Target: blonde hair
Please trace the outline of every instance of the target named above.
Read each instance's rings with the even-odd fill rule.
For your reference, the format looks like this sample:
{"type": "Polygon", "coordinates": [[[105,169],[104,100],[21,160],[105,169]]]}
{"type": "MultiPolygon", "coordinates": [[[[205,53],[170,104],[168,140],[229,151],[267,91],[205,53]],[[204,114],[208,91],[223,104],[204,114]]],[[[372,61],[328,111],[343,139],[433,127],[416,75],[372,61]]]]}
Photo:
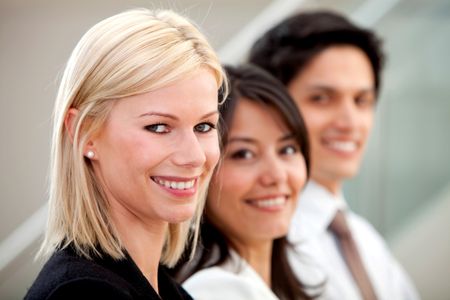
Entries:
{"type": "MultiPolygon", "coordinates": [[[[87,258],[104,253],[116,259],[124,257],[123,246],[112,224],[105,195],[94,174],[90,161],[84,158],[83,154],[88,138],[96,134],[102,127],[110,112],[111,102],[121,98],[156,90],[183,78],[201,68],[206,68],[214,74],[218,87],[226,86],[226,76],[214,51],[205,38],[189,20],[169,10],[152,11],[145,9],[133,9],[108,18],[93,26],[80,40],[70,57],[64,72],[55,103],[50,172],[49,211],[46,234],[38,256],[47,257],[57,250],[72,245],[79,254],[87,258]],[[76,108],[79,112],[74,123],[74,139],[72,143],[64,124],[65,117],[70,108],[76,108]]],[[[200,190],[201,198],[193,218],[180,224],[170,224],[161,257],[161,263],[171,266],[175,264],[190,238],[196,243],[199,224],[207,188],[206,184],[200,190]],[[188,234],[191,227],[195,228],[193,234],[188,234]]]]}

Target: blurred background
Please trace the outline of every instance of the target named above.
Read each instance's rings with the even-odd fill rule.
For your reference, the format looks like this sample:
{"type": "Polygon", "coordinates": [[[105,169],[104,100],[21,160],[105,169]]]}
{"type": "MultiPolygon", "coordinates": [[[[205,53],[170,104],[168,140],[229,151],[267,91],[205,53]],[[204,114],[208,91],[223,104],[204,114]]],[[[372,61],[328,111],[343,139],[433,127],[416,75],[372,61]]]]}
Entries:
{"type": "Polygon", "coordinates": [[[245,59],[248,48],[261,33],[294,11],[324,8],[340,11],[360,25],[373,28],[384,39],[388,60],[377,110],[376,122],[360,175],[345,186],[347,199],[354,210],[369,219],[386,239],[393,252],[413,279],[423,299],[450,299],[450,204],[450,61],[448,54],[450,47],[450,0],[317,0],[313,1],[285,0],[187,0],[151,1],[99,0],[91,1],[33,0],[0,0],[0,165],[2,169],[0,181],[0,299],[22,299],[43,263],[33,260],[45,226],[47,177],[51,128],[51,114],[60,76],[71,51],[86,30],[99,21],[111,15],[132,7],[170,8],[189,16],[202,28],[225,63],[236,63],[245,59]]]}

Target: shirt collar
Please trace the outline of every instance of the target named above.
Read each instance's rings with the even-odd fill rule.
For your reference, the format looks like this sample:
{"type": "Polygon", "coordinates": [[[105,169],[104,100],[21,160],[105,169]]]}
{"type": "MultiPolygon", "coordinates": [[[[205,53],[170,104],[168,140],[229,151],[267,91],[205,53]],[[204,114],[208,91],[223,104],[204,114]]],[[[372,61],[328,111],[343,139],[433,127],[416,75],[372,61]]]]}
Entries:
{"type": "Polygon", "coordinates": [[[323,186],[313,180],[309,180],[302,193],[300,194],[298,204],[291,225],[289,235],[289,240],[292,242],[298,242],[309,239],[316,236],[322,232],[326,231],[337,210],[347,210],[347,205],[341,192],[338,196],[331,193],[323,186]]]}

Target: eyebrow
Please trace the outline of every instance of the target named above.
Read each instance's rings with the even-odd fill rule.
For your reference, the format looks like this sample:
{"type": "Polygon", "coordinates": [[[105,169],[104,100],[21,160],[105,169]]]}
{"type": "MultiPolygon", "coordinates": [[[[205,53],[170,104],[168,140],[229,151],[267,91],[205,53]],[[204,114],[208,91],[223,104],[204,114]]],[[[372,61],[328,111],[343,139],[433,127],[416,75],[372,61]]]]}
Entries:
{"type": "MultiPolygon", "coordinates": [[[[236,142],[241,142],[253,144],[257,144],[257,142],[255,139],[248,137],[242,137],[236,136],[238,137],[233,137],[228,140],[227,144],[233,143],[236,142]]],[[[283,142],[287,140],[293,139],[295,138],[294,134],[290,133],[283,135],[282,137],[278,139],[278,142],[283,142]]]]}
{"type": "MultiPolygon", "coordinates": [[[[155,116],[164,117],[175,120],[179,120],[179,118],[178,117],[174,115],[169,113],[165,113],[161,112],[151,111],[152,112],[147,112],[140,115],[139,114],[139,118],[144,117],[151,116],[155,116]]],[[[218,110],[214,110],[200,117],[200,119],[204,119],[209,117],[213,115],[219,114],[218,110]]]]}
{"type": "Polygon", "coordinates": [[[245,137],[241,137],[237,136],[239,137],[234,137],[229,139],[227,142],[228,144],[236,142],[253,143],[257,143],[255,142],[257,141],[251,138],[245,137]]]}
{"type": "Polygon", "coordinates": [[[292,139],[296,138],[294,137],[296,136],[292,133],[289,133],[285,135],[280,138],[279,141],[284,141],[292,139]]]}
{"type": "MultiPolygon", "coordinates": [[[[318,84],[314,85],[314,84],[307,87],[307,89],[312,90],[322,90],[328,92],[332,92],[332,93],[336,92],[336,89],[332,87],[325,85],[318,84]]],[[[375,93],[375,89],[374,87],[371,87],[367,88],[363,88],[358,91],[358,92],[371,93],[375,93]]]]}

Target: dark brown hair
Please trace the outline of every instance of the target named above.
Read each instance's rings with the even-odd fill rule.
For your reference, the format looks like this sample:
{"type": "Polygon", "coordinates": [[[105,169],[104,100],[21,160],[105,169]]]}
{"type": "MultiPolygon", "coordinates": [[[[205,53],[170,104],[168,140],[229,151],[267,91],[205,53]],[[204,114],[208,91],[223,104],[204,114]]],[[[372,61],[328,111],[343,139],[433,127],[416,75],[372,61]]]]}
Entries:
{"type": "Polygon", "coordinates": [[[306,67],[311,60],[328,47],[339,45],[352,45],[362,50],[367,56],[371,64],[375,80],[375,90],[378,95],[381,83],[380,73],[384,64],[385,57],[381,47],[381,41],[373,31],[356,26],[343,16],[331,11],[312,11],[299,13],[286,19],[268,31],[257,40],[250,51],[248,61],[266,70],[287,85],[306,67]]]}
{"type": "MultiPolygon", "coordinates": [[[[233,121],[238,101],[251,101],[263,106],[274,108],[278,112],[293,135],[304,157],[308,174],[309,176],[309,145],[306,128],[299,110],[282,83],[265,71],[253,65],[244,65],[237,67],[225,66],[229,81],[229,95],[224,104],[220,107],[221,121],[221,139],[223,146],[227,145],[228,131],[233,121]]],[[[192,261],[189,261],[189,257],[185,256],[172,272],[178,280],[183,281],[200,270],[223,264],[230,256],[230,250],[233,246],[226,237],[213,223],[206,214],[202,222],[200,232],[200,244],[192,261]]],[[[272,269],[271,280],[272,290],[281,299],[310,299],[305,290],[305,286],[298,280],[289,264],[287,256],[287,250],[290,245],[285,237],[274,239],[271,263],[272,269]]]]}

